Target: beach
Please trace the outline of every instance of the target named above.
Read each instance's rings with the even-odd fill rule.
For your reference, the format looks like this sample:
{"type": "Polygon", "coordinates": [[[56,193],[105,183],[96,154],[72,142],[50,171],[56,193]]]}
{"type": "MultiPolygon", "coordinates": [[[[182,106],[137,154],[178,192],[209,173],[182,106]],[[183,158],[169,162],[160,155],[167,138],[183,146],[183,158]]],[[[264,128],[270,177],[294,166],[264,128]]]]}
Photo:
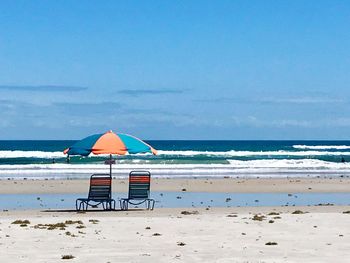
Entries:
{"type": "MultiPolygon", "coordinates": [[[[290,178],[246,178],[199,178],[165,179],[153,178],[151,184],[151,191],[168,191],[175,192],[179,191],[198,192],[257,193],[325,193],[350,192],[350,178],[335,177],[321,178],[301,178],[296,177],[290,178]]],[[[13,194],[58,193],[87,193],[89,186],[89,179],[71,180],[6,180],[2,179],[0,186],[0,194],[13,194]]],[[[128,181],[125,179],[113,179],[113,190],[120,192],[127,192],[128,188],[128,181]]]]}
{"type": "MultiPolygon", "coordinates": [[[[0,262],[7,262],[123,262],[332,262],[350,259],[349,245],[350,239],[350,214],[344,212],[350,211],[350,206],[329,205],[288,207],[284,206],[260,207],[194,207],[160,208],[156,206],[154,210],[135,209],[127,211],[90,211],[83,213],[77,213],[72,202],[72,209],[44,210],[31,209],[7,210],[0,211],[0,262]],[[75,258],[63,260],[64,256],[75,258]]],[[[345,178],[239,179],[228,178],[214,179],[152,179],[152,191],[169,192],[180,191],[204,193],[231,193],[236,192],[249,193],[299,193],[316,192],[332,193],[349,192],[350,179],[345,178]]],[[[80,193],[83,197],[87,193],[89,180],[2,180],[0,186],[0,194],[80,193]]],[[[123,180],[113,180],[113,188],[121,192],[127,192],[127,182],[123,180]]]]}
{"type": "Polygon", "coordinates": [[[0,262],[228,262],[329,262],[350,260],[349,244],[350,238],[350,163],[342,161],[341,157],[350,155],[348,142],[321,142],[285,141],[156,141],[152,142],[159,151],[156,157],[149,155],[131,155],[119,156],[113,166],[112,196],[117,202],[117,211],[97,211],[93,209],[86,212],[75,212],[75,199],[88,196],[90,175],[94,173],[107,173],[109,167],[104,164],[105,156],[72,157],[69,164],[61,151],[70,141],[38,141],[34,142],[18,141],[2,142],[0,173],[0,262]],[[131,170],[147,170],[151,172],[151,196],[156,202],[154,211],[147,211],[141,206],[125,211],[120,211],[118,199],[128,196],[128,175],[131,170]]]}
{"type": "Polygon", "coordinates": [[[1,212],[0,237],[0,262],[162,262],[346,262],[350,257],[349,245],[350,239],[350,225],[349,214],[344,214],[350,207],[298,207],[306,214],[292,214],[298,209],[294,208],[269,207],[265,208],[196,209],[157,209],[153,211],[105,212],[89,212],[85,213],[65,212],[45,212],[35,211],[1,212]],[[29,220],[27,225],[12,224],[16,220],[29,220]],[[47,229],[57,223],[65,223],[63,228],[47,229]],[[68,260],[61,259],[65,257],[75,257],[68,260]],[[189,212],[188,216],[184,211],[189,212]]]}

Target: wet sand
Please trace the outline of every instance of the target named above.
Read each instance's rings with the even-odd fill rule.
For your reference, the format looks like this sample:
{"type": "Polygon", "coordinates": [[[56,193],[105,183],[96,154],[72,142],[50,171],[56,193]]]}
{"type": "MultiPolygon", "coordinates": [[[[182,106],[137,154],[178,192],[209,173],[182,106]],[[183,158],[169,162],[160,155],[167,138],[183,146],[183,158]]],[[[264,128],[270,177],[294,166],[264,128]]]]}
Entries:
{"type": "MultiPolygon", "coordinates": [[[[235,179],[237,178],[203,179],[199,178],[195,179],[152,179],[151,190],[156,191],[172,191],[177,192],[185,190],[191,192],[216,192],[259,193],[310,193],[317,192],[321,193],[332,192],[350,192],[350,178],[296,178],[256,179],[235,179]]],[[[89,186],[89,179],[84,180],[0,180],[0,194],[16,194],[21,193],[25,194],[38,193],[87,193],[89,186]]],[[[128,184],[127,180],[113,179],[113,191],[120,192],[127,192],[128,188],[128,184]]]]}

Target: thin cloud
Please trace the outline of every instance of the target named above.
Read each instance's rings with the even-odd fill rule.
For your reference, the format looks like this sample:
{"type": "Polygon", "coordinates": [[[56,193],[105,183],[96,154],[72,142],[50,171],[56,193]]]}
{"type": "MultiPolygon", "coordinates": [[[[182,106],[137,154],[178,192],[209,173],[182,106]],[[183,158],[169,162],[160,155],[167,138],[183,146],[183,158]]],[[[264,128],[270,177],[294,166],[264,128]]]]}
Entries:
{"type": "Polygon", "coordinates": [[[184,92],[184,90],[170,89],[124,89],[117,92],[124,95],[133,96],[150,95],[154,95],[173,94],[180,94],[184,92]]]}
{"type": "Polygon", "coordinates": [[[254,98],[238,98],[240,97],[232,98],[229,97],[225,98],[200,99],[194,101],[200,102],[213,103],[225,103],[248,104],[261,104],[265,105],[282,104],[299,104],[299,105],[303,104],[307,105],[315,104],[319,104],[342,103],[347,102],[343,99],[336,98],[316,97],[300,97],[280,98],[276,97],[254,98]]]}
{"type": "Polygon", "coordinates": [[[340,103],[344,102],[344,100],[335,98],[315,97],[294,97],[289,98],[264,98],[257,100],[262,103],[273,104],[285,104],[283,103],[290,104],[319,104],[336,103],[340,103]]]}
{"type": "Polygon", "coordinates": [[[79,86],[75,86],[55,85],[7,85],[0,85],[0,90],[21,91],[27,91],[34,92],[32,91],[49,92],[74,92],[83,91],[88,89],[87,87],[79,86]]]}

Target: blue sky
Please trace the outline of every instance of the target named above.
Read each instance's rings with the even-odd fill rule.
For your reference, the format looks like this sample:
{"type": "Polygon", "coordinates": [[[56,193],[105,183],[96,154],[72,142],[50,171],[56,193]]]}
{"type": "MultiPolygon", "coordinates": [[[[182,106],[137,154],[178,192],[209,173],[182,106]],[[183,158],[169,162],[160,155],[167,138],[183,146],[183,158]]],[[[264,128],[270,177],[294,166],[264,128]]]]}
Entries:
{"type": "Polygon", "coordinates": [[[350,1],[301,1],[172,1],[0,1],[0,139],[78,139],[88,135],[112,129],[116,131],[133,134],[144,139],[350,139],[350,1]]]}

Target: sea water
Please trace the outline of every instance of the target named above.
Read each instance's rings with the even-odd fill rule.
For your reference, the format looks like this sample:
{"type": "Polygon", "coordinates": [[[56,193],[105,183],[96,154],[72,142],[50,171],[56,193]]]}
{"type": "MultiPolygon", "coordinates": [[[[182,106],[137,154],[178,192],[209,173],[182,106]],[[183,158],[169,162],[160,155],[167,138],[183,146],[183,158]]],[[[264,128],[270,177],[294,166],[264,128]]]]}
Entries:
{"type": "MultiPolygon", "coordinates": [[[[291,194],[283,193],[230,193],[172,192],[152,192],[150,196],[156,200],[155,208],[187,208],[210,207],[257,207],[261,206],[265,207],[272,206],[303,206],[326,205],[350,205],[350,193],[295,193],[291,194]]],[[[1,210],[21,210],[30,209],[51,210],[60,209],[75,210],[75,200],[85,196],[81,194],[0,194],[0,206],[1,210]]],[[[119,207],[118,198],[126,197],[126,193],[120,193],[114,192],[113,197],[117,202],[117,210],[119,207]]],[[[139,208],[145,208],[145,204],[137,206],[139,208]]]]}
{"type": "MultiPolygon", "coordinates": [[[[317,177],[350,176],[350,141],[198,141],[180,141],[165,140],[161,141],[146,141],[158,150],[158,155],[143,154],[116,156],[116,163],[113,167],[113,177],[126,178],[131,170],[150,170],[153,177],[167,178],[228,177],[317,177]]],[[[104,173],[109,172],[109,167],[103,163],[108,156],[98,156],[92,155],[88,157],[72,156],[68,164],[63,151],[76,141],[50,141],[38,140],[36,141],[0,141],[0,179],[73,179],[84,178],[93,173],[104,173]]]]}

